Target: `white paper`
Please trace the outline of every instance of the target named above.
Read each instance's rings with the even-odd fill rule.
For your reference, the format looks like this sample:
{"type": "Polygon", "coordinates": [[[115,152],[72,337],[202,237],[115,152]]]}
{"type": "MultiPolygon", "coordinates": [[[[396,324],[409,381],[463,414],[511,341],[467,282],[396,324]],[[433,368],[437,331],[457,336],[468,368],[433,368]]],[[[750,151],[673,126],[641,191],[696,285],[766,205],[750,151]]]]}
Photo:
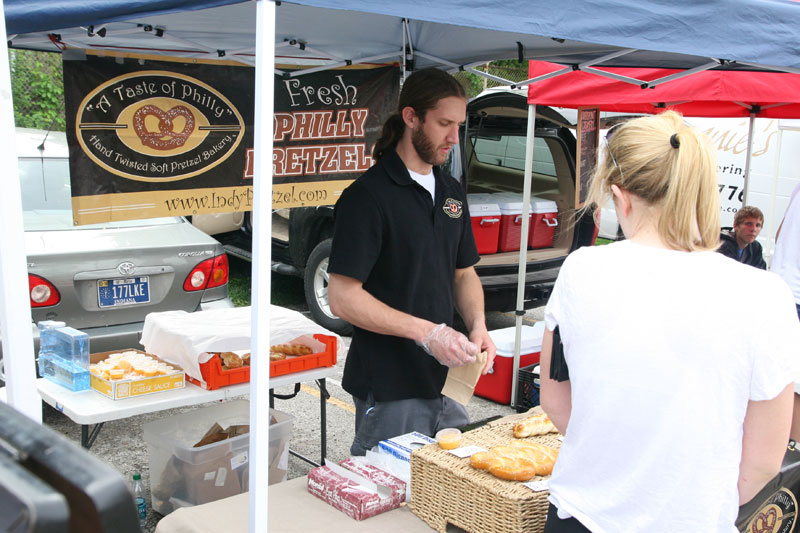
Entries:
{"type": "MultiPolygon", "coordinates": [[[[203,382],[199,365],[208,361],[214,353],[227,351],[244,353],[250,351],[251,317],[252,311],[249,307],[218,309],[189,313],[182,311],[171,311],[150,313],[146,316],[143,328],[141,342],[146,352],[152,353],[169,362],[181,366],[189,376],[203,382]]],[[[318,325],[298,312],[272,304],[270,312],[270,341],[272,345],[286,343],[305,335],[322,334],[337,337],[337,359],[344,358],[346,350],[340,336],[318,325]]]]}
{"type": "Polygon", "coordinates": [[[248,454],[246,451],[238,454],[231,458],[231,470],[235,470],[239,468],[248,463],[248,454]]]}
{"type": "Polygon", "coordinates": [[[524,483],[522,484],[532,490],[537,492],[549,490],[549,480],[545,479],[544,480],[534,481],[524,483]]]}
{"type": "Polygon", "coordinates": [[[456,448],[448,452],[458,457],[463,458],[470,457],[476,453],[480,452],[484,452],[488,450],[476,445],[467,446],[456,448]]]}
{"type": "Polygon", "coordinates": [[[370,492],[376,493],[382,498],[389,498],[392,494],[392,489],[383,485],[379,485],[363,476],[346,469],[335,463],[326,461],[325,466],[329,468],[335,473],[355,483],[364,489],[370,492]]]}

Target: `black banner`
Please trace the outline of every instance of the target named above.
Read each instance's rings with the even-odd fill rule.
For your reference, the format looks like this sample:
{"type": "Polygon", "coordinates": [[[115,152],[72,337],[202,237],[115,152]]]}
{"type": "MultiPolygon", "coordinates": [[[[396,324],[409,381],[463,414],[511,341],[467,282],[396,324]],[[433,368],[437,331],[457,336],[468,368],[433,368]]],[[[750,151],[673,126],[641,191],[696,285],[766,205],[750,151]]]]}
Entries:
{"type": "MultiPolygon", "coordinates": [[[[187,62],[148,57],[103,57],[87,54],[83,60],[64,60],[64,81],[74,220],[76,224],[165,216],[252,210],[254,91],[254,69],[225,62],[187,62]]],[[[275,75],[274,158],[274,207],[333,205],[343,189],[373,163],[369,155],[386,117],[395,108],[399,85],[399,70],[395,67],[333,70],[298,76],[275,75]]]]}

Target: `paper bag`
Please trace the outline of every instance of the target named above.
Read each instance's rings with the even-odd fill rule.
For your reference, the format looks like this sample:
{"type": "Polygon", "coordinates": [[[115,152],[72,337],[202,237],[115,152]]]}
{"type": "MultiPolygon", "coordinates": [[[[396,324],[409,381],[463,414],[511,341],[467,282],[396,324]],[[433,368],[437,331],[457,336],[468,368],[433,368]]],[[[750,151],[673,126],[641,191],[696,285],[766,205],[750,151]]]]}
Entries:
{"type": "Polygon", "coordinates": [[[475,387],[487,360],[488,355],[485,351],[479,353],[474,362],[460,367],[454,367],[449,369],[446,381],[442,390],[442,394],[466,406],[473,395],[475,387]]]}

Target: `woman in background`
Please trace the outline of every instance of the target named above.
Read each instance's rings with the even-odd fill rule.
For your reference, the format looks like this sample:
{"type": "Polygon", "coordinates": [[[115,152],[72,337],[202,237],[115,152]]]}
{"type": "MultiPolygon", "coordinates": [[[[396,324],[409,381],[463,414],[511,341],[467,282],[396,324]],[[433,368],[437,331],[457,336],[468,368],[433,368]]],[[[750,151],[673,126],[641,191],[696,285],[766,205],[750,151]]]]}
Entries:
{"type": "Polygon", "coordinates": [[[660,115],[635,119],[614,128],[605,155],[591,182],[587,206],[602,205],[612,196],[626,241],[603,246],[581,248],[566,258],[545,312],[546,329],[541,358],[541,404],[565,439],[549,485],[551,503],[545,533],[580,531],[605,532],[733,533],[739,505],[751,499],[779,470],[788,440],[792,409],[792,383],[799,378],[800,332],[791,291],[778,276],[728,260],[713,250],[719,245],[719,204],[715,155],[703,136],[683,122],[681,115],[668,110],[660,115]],[[553,332],[558,327],[569,379],[551,380],[550,368],[562,369],[564,361],[552,360],[553,332]]]}

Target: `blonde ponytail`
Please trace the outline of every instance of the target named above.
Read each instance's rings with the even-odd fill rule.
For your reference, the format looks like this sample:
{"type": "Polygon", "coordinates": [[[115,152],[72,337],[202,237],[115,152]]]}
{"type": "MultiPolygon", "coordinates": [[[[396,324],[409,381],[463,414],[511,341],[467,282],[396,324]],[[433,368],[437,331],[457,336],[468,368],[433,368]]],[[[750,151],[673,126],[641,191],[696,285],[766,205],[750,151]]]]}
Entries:
{"type": "Polygon", "coordinates": [[[615,185],[634,194],[660,210],[657,228],[661,239],[671,248],[689,251],[714,250],[719,244],[719,195],[716,176],[716,154],[705,136],[684,122],[680,114],[670,110],[658,115],[638,118],[615,127],[607,146],[605,157],[596,170],[591,181],[586,206],[603,205],[610,196],[610,185],[615,185]]]}

